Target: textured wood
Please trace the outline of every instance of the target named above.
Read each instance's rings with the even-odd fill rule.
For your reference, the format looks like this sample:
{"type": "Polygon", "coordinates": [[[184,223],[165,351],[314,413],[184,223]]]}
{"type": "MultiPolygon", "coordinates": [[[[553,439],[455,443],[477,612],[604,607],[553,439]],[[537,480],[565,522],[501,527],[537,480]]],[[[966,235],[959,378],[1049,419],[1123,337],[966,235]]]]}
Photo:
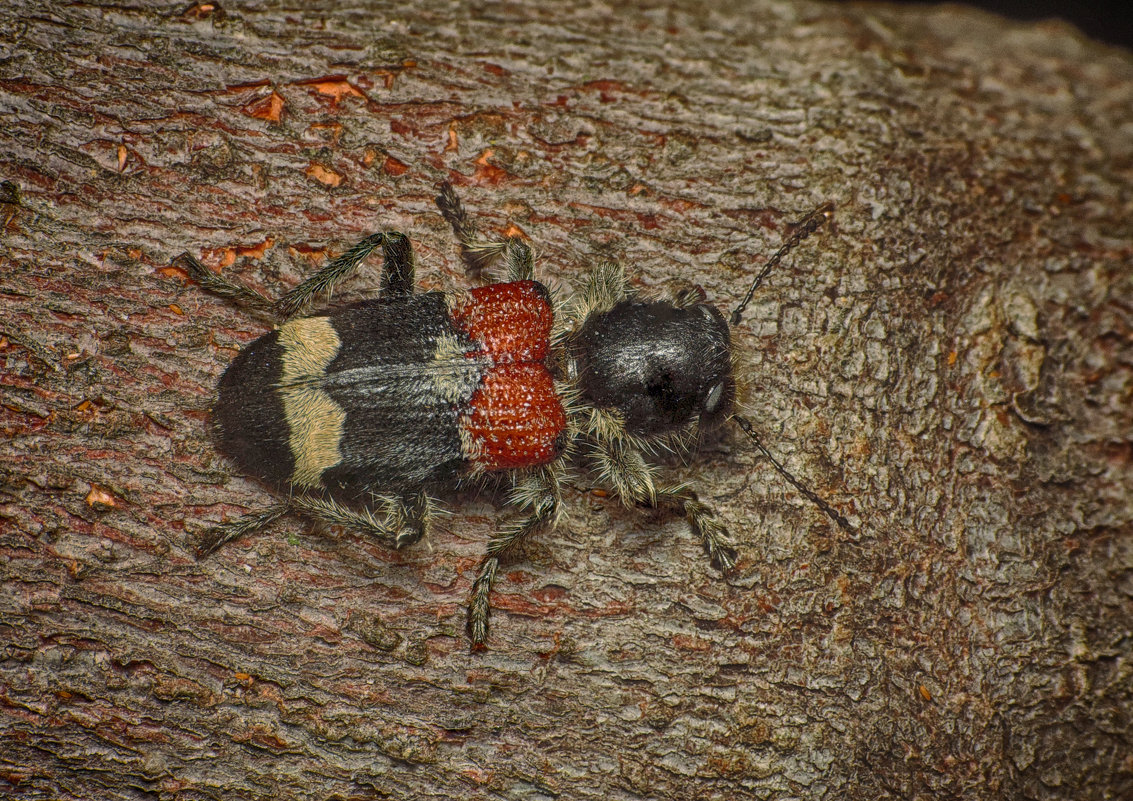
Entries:
{"type": "MultiPolygon", "coordinates": [[[[6,179],[0,249],[0,795],[33,798],[1071,798],[1133,798],[1133,58],[1057,26],[1015,25],[971,11],[753,2],[749,5],[461,4],[425,0],[411,4],[298,3],[262,10],[162,4],[0,4],[0,178],[6,179]],[[197,564],[191,545],[207,525],[272,499],[217,458],[206,429],[215,381],[238,348],[266,330],[265,323],[197,290],[169,261],[186,248],[226,274],[275,296],[372,230],[399,229],[413,238],[422,285],[448,290],[467,286],[451,234],[431,202],[437,180],[449,178],[486,231],[520,230],[539,250],[538,272],[567,293],[602,259],[619,258],[647,291],[696,281],[727,311],[795,218],[830,199],[837,216],[766,281],[738,333],[756,429],[792,470],[862,525],[852,542],[729,434],[669,472],[698,486],[732,528],[742,559],[723,582],[682,524],[592,495],[588,475],[572,479],[566,521],[501,574],[489,650],[469,653],[462,610],[485,539],[506,518],[487,497],[457,497],[431,541],[394,554],[352,533],[316,534],[294,519],[197,564]]],[[[338,297],[361,298],[378,280],[374,263],[338,297]]]]}

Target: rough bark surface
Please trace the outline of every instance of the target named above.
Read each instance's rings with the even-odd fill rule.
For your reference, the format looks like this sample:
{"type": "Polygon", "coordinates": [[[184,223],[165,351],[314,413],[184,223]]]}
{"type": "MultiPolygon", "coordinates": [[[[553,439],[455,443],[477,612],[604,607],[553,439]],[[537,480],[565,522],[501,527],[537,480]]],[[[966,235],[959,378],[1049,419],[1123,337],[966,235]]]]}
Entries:
{"type": "MultiPolygon", "coordinates": [[[[1133,57],[1055,25],[1018,25],[962,8],[904,10],[769,1],[626,7],[592,3],[294,3],[252,8],[223,4],[0,4],[0,178],[6,179],[0,224],[0,795],[21,798],[840,798],[1133,798],[1133,57]],[[746,407],[781,460],[861,525],[860,538],[846,537],[730,433],[708,441],[695,459],[666,465],[713,502],[741,547],[739,566],[722,580],[682,523],[596,497],[585,473],[572,479],[566,525],[533,541],[500,577],[489,649],[471,653],[462,629],[465,599],[486,539],[507,516],[488,496],[459,496],[431,541],[394,554],[352,532],[316,532],[294,519],[197,563],[191,547],[207,526],[272,499],[217,458],[206,429],[215,381],[239,347],[265,331],[265,323],[191,286],[169,261],[186,248],[235,279],[277,294],[369,231],[397,228],[413,238],[422,285],[449,290],[466,285],[449,231],[431,204],[434,184],[448,177],[489,233],[516,226],[538,247],[540,275],[569,292],[600,259],[622,259],[643,291],[696,281],[727,310],[794,219],[827,199],[839,204],[836,219],[768,279],[737,335],[751,388],[746,407]]],[[[376,264],[337,297],[364,297],[378,278],[376,264]]]]}

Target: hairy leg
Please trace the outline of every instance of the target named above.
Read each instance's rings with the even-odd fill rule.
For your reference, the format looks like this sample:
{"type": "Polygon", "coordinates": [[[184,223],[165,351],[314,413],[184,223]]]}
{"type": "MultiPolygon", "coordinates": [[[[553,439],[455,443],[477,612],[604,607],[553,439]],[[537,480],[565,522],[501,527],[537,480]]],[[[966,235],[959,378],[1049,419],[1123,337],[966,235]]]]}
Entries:
{"type": "Polygon", "coordinates": [[[501,559],[507,556],[529,535],[553,524],[558,514],[561,502],[561,464],[552,463],[520,479],[512,493],[512,504],[531,511],[526,516],[503,527],[489,542],[472,589],[468,612],[468,631],[474,646],[483,645],[489,633],[490,594],[501,559]]]}
{"type": "Polygon", "coordinates": [[[503,241],[496,242],[481,240],[475,225],[465,211],[451,184],[444,182],[439,186],[439,193],[435,201],[444,218],[450,223],[461,246],[461,254],[468,273],[478,277],[487,266],[503,254],[507,268],[508,281],[534,280],[534,258],[530,247],[518,237],[510,237],[503,241]]]}
{"type": "Polygon", "coordinates": [[[729,538],[727,530],[717,519],[714,511],[700,500],[695,492],[684,486],[658,488],[654,482],[655,469],[644,460],[640,453],[622,438],[606,438],[598,441],[591,455],[602,478],[626,504],[640,504],[653,507],[664,506],[674,508],[681,513],[702,542],[713,564],[723,571],[735,565],[736,552],[729,538]]]}
{"type": "Polygon", "coordinates": [[[355,510],[333,500],[303,495],[294,496],[288,502],[267,507],[213,527],[202,536],[197,546],[197,558],[204,558],[226,544],[262,529],[284,515],[296,513],[313,520],[332,525],[340,525],[360,531],[374,537],[387,547],[398,549],[416,542],[427,532],[432,513],[432,504],[427,495],[422,493],[406,498],[387,497],[379,499],[377,514],[369,509],[355,510]]]}
{"type": "Polygon", "coordinates": [[[384,232],[367,237],[322,267],[318,272],[289,291],[276,305],[281,317],[287,319],[299,313],[319,294],[329,295],[335,286],[353,274],[364,260],[378,247],[383,248],[384,260],[381,288],[381,296],[412,294],[414,279],[414,270],[412,250],[408,240],[403,234],[396,232],[384,232]]]}
{"type": "Polygon", "coordinates": [[[325,265],[315,274],[294,288],[278,301],[273,301],[256,291],[225,278],[209,269],[189,253],[183,253],[174,259],[173,265],[183,269],[205,290],[250,309],[269,313],[277,319],[285,320],[299,313],[320,293],[329,293],[333,287],[353,274],[364,260],[378,247],[382,248],[384,256],[381,290],[382,297],[412,294],[414,286],[414,269],[412,249],[408,239],[397,231],[371,235],[325,265]]]}

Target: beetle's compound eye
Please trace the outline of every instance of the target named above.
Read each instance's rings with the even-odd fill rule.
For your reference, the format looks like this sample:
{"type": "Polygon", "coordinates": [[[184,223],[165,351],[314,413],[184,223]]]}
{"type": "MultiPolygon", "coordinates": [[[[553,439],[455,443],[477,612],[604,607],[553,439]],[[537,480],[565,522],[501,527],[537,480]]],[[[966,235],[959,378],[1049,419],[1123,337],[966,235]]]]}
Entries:
{"type": "Polygon", "coordinates": [[[714,385],[709,391],[704,402],[704,411],[710,414],[714,413],[719,405],[724,393],[724,384],[721,382],[714,385]]]}

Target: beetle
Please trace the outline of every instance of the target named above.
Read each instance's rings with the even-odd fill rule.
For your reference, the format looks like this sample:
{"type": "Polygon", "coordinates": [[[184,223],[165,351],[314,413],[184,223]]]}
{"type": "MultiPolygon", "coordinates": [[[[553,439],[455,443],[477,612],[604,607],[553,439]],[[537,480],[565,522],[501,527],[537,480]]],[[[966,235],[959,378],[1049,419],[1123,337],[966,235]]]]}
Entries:
{"type": "Polygon", "coordinates": [[[848,532],[854,530],[844,516],[796,479],[763,446],[749,421],[738,413],[732,330],[767,273],[834,214],[830,203],[804,216],[776,254],[765,264],[728,320],[698,286],[661,299],[639,296],[618,263],[597,266],[584,289],[559,305],[535,278],[533,251],[520,237],[483,241],[450,184],[443,182],[435,203],[456,234],[468,273],[477,277],[490,262],[503,258],[507,280],[456,293],[415,292],[415,266],[410,242],[401,232],[381,232],[365,238],[276,301],[214,273],[186,252],[173,261],[204,289],[280,319],[279,326],[242,349],[221,378],[212,418],[219,450],[245,472],[276,488],[287,500],[214,527],[201,538],[198,557],[291,513],[368,532],[393,549],[407,546],[426,536],[439,496],[498,473],[510,482],[508,501],[520,514],[490,538],[471,590],[466,623],[472,644],[482,646],[489,634],[489,597],[500,564],[526,537],[560,521],[564,480],[574,459],[589,460],[602,482],[627,505],[664,506],[682,513],[716,567],[725,572],[735,564],[736,551],[722,522],[689,486],[660,484],[657,467],[645,457],[661,448],[687,450],[700,432],[731,419],[781,475],[848,532]],[[378,297],[304,316],[310,303],[353,274],[369,255],[380,248],[384,259],[378,297]]]}

